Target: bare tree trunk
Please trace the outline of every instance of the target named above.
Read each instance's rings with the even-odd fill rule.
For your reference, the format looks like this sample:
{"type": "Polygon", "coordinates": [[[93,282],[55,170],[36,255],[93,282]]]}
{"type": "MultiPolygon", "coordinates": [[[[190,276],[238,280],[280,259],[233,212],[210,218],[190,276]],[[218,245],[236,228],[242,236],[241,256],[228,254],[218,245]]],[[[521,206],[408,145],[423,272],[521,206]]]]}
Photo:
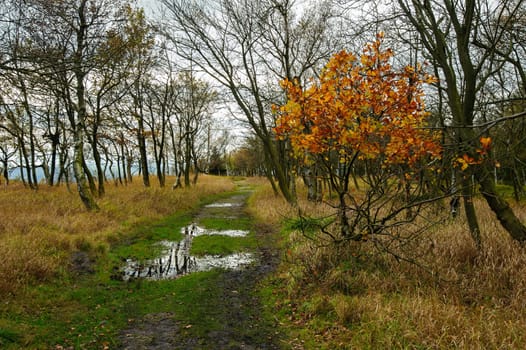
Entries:
{"type": "Polygon", "coordinates": [[[73,125],[74,153],[73,167],[77,185],[78,192],[83,203],[88,210],[99,210],[86,180],[86,176],[84,170],[84,139],[86,112],[85,89],[85,76],[83,58],[83,51],[86,44],[85,39],[87,24],[85,14],[87,4],[87,0],[82,0],[78,10],[79,27],[76,31],[77,39],[77,46],[74,61],[74,73],[76,78],[77,112],[77,119],[73,125]]]}
{"type": "Polygon", "coordinates": [[[22,93],[23,99],[23,106],[28,118],[28,124],[29,128],[28,132],[29,140],[29,148],[30,156],[29,154],[30,163],[27,157],[27,155],[24,148],[24,154],[26,158],[28,173],[28,181],[32,189],[37,190],[38,188],[38,181],[36,173],[35,150],[35,146],[34,139],[35,141],[34,129],[33,112],[29,104],[28,95],[26,84],[24,80],[20,75],[20,73],[17,73],[19,83],[19,87],[22,93]]]}
{"type": "MultiPolygon", "coordinates": [[[[75,177],[77,184],[77,189],[80,197],[87,210],[97,210],[98,206],[96,204],[94,199],[84,172],[84,159],[83,148],[84,144],[82,140],[83,132],[74,131],[74,151],[75,153],[73,161],[73,168],[75,177]]],[[[79,126],[77,123],[77,129],[79,126]]]]}
{"type": "Polygon", "coordinates": [[[97,191],[97,187],[93,176],[86,162],[85,158],[83,158],[83,160],[82,164],[87,181],[88,184],[92,195],[96,195],[97,191]]]}
{"type": "Polygon", "coordinates": [[[30,163],[26,148],[25,146],[25,142],[23,140],[23,135],[19,137],[20,162],[20,168],[21,178],[25,186],[26,182],[24,174],[24,166],[26,171],[27,179],[27,183],[31,189],[36,189],[35,185],[32,179],[32,175],[30,163]]]}
{"type": "Polygon", "coordinates": [[[191,148],[193,164],[194,172],[194,176],[192,182],[193,185],[195,186],[197,183],[199,172],[200,171],[198,163],[198,159],[197,154],[195,150],[195,138],[193,134],[192,135],[191,142],[192,148],[191,148]]]}
{"type": "Polygon", "coordinates": [[[105,193],[105,184],[104,186],[105,178],[105,173],[102,167],[100,153],[97,148],[98,144],[95,137],[95,141],[92,144],[92,150],[96,168],[97,173],[98,185],[98,190],[97,192],[99,197],[103,197],[105,193]]]}
{"type": "Polygon", "coordinates": [[[190,178],[191,158],[191,146],[190,135],[189,137],[190,132],[188,128],[187,128],[186,132],[185,143],[184,164],[184,171],[183,169],[184,177],[184,181],[185,187],[190,187],[191,183],[190,178]]]}
{"type": "Polygon", "coordinates": [[[464,208],[465,213],[469,228],[470,234],[478,249],[480,250],[482,244],[481,240],[480,229],[477,218],[476,212],[473,201],[473,191],[470,176],[462,181],[462,192],[464,208]]]}
{"type": "Polygon", "coordinates": [[[59,141],[59,134],[57,131],[55,134],[51,135],[50,136],[52,144],[51,153],[51,160],[50,173],[48,179],[48,183],[49,187],[54,185],[54,181],[56,170],[56,161],[58,149],[59,141]]]}
{"type": "Polygon", "coordinates": [[[125,179],[126,177],[126,183],[131,183],[133,182],[132,167],[133,160],[132,156],[128,154],[125,159],[123,157],[123,168],[125,167],[126,174],[125,179]]]}
{"type": "MultiPolygon", "coordinates": [[[[60,147],[59,162],[59,174],[57,178],[57,184],[61,183],[63,176],[67,184],[69,181],[69,177],[67,171],[68,152],[66,147],[64,146],[66,145],[61,145],[60,147]]],[[[61,131],[65,134],[65,129],[61,131]]]]}
{"type": "Polygon", "coordinates": [[[509,232],[513,239],[522,242],[526,241],[526,228],[517,217],[506,201],[497,193],[495,185],[491,178],[491,173],[486,165],[482,164],[475,172],[475,175],[480,186],[480,190],[492,210],[493,210],[502,226],[509,232]]]}
{"type": "Polygon", "coordinates": [[[149,173],[147,155],[145,135],[143,115],[138,116],[138,125],[137,136],[140,156],[141,162],[141,169],[144,187],[150,187],[149,173]]]}
{"type": "Polygon", "coordinates": [[[91,135],[91,145],[93,157],[97,174],[98,189],[95,193],[100,197],[103,197],[105,193],[105,174],[102,168],[101,159],[100,153],[98,149],[98,132],[101,120],[100,96],[97,96],[97,101],[94,121],[93,123],[91,135]]]}
{"type": "MultiPolygon", "coordinates": [[[[477,53],[472,55],[474,42],[481,41],[478,36],[483,32],[477,30],[478,21],[486,15],[481,12],[483,6],[479,6],[477,1],[469,0],[459,3],[449,1],[435,4],[428,1],[416,0],[409,1],[403,0],[397,0],[404,14],[420,35],[422,43],[444,76],[446,91],[455,129],[456,150],[459,156],[463,153],[471,156],[475,155],[475,146],[477,142],[477,136],[474,130],[475,105],[477,101],[477,94],[488,79],[488,71],[481,69],[484,63],[494,58],[500,36],[498,31],[503,29],[496,27],[497,33],[491,38],[495,41],[483,46],[476,47],[477,53]]],[[[507,203],[497,192],[486,165],[475,166],[473,171],[485,199],[503,226],[515,240],[526,241],[526,228],[515,215],[507,203]]],[[[475,209],[472,205],[472,189],[464,179],[462,190],[469,227],[476,244],[480,247],[480,230],[476,221],[475,209]]],[[[506,17],[512,18],[516,14],[510,13],[506,17]]]]}

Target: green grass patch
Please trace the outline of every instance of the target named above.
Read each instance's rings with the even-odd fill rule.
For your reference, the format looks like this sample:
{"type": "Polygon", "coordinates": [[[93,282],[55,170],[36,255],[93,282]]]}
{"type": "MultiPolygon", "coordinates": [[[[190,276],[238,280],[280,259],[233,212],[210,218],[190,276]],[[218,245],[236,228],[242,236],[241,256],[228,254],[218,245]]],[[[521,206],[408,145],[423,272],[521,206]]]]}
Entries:
{"type": "MultiPolygon", "coordinates": [[[[181,228],[193,222],[191,212],[168,217],[151,225],[140,225],[105,255],[99,257],[95,275],[75,278],[66,274],[53,282],[26,291],[25,295],[19,297],[22,302],[9,305],[0,315],[0,346],[5,349],[44,348],[90,348],[118,347],[118,332],[128,325],[128,320],[136,319],[150,313],[170,312],[177,316],[185,332],[192,335],[203,336],[211,330],[221,330],[223,319],[230,312],[223,309],[216,285],[222,272],[218,270],[192,274],[175,280],[157,281],[138,280],[127,282],[111,280],[111,271],[122,266],[123,258],[148,259],[156,256],[163,247],[153,243],[163,240],[177,240],[182,238],[181,228]]],[[[249,237],[202,236],[194,237],[195,254],[224,254],[251,249],[257,245],[252,233],[249,237]]],[[[248,227],[248,221],[236,220],[237,227],[248,227]]],[[[220,223],[213,227],[219,228],[224,224],[220,223]]]]}
{"type": "Polygon", "coordinates": [[[256,248],[257,242],[253,235],[251,235],[244,237],[233,237],[221,235],[204,235],[195,237],[192,242],[191,255],[197,256],[210,255],[228,255],[237,252],[252,250],[256,248]]]}
{"type": "MultiPolygon", "coordinates": [[[[113,262],[118,262],[125,258],[132,258],[139,261],[155,258],[162,252],[163,248],[160,244],[152,244],[152,242],[157,242],[165,240],[173,241],[177,241],[182,239],[181,229],[185,226],[190,224],[192,220],[192,215],[188,213],[174,215],[167,217],[162,220],[150,225],[141,225],[135,228],[127,240],[120,245],[114,247],[110,254],[110,260],[113,262]]],[[[101,266],[105,268],[108,266],[101,266]]]]}
{"type": "MultiPolygon", "coordinates": [[[[509,199],[514,198],[515,198],[515,195],[513,186],[502,184],[497,184],[496,187],[497,193],[498,193],[505,198],[509,199]]],[[[522,193],[526,193],[526,186],[523,191],[525,191],[522,193]]]]}
{"type": "Polygon", "coordinates": [[[106,346],[113,348],[117,347],[119,330],[125,328],[129,321],[150,313],[171,312],[178,316],[178,320],[184,325],[192,325],[192,332],[205,334],[208,329],[219,329],[221,324],[209,310],[217,310],[219,306],[210,303],[218,303],[218,296],[214,286],[222,271],[217,270],[192,274],[175,280],[157,281],[145,281],[139,280],[127,283],[114,281],[103,284],[95,275],[76,283],[68,282],[44,286],[37,288],[25,295],[27,303],[25,308],[8,310],[12,324],[24,325],[26,332],[20,336],[13,332],[0,329],[0,343],[3,349],[50,349],[59,346],[83,349],[100,349],[106,346]]]}
{"type": "Polygon", "coordinates": [[[283,230],[286,232],[299,231],[305,234],[315,234],[319,232],[321,228],[325,227],[331,224],[334,220],[334,218],[325,218],[303,217],[298,217],[285,220],[283,224],[283,230]]]}
{"type": "Polygon", "coordinates": [[[0,345],[6,345],[10,343],[14,343],[19,339],[19,335],[16,333],[6,329],[0,328],[0,345]]]}
{"type": "Polygon", "coordinates": [[[202,226],[208,229],[215,230],[250,230],[252,227],[252,221],[249,217],[235,218],[234,219],[226,217],[206,217],[200,219],[199,222],[200,226],[202,226]]]}

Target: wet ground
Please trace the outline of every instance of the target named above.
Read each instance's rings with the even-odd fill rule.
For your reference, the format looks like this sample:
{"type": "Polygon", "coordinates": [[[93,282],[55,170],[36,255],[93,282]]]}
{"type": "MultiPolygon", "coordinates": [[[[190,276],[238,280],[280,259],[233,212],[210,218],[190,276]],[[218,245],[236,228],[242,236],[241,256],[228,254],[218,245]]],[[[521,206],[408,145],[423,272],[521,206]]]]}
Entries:
{"type": "Polygon", "coordinates": [[[194,223],[181,229],[183,237],[180,241],[162,241],[158,243],[162,248],[163,252],[159,257],[143,262],[136,261],[128,258],[122,272],[124,281],[141,278],[152,280],[167,279],[176,278],[191,273],[210,270],[214,268],[233,269],[238,269],[249,265],[255,262],[255,258],[253,253],[244,252],[226,255],[216,255],[194,256],[191,253],[191,248],[194,237],[206,235],[220,235],[232,237],[243,237],[249,234],[249,231],[239,230],[210,230],[199,226],[194,223]]]}
{"type": "MultiPolygon", "coordinates": [[[[167,350],[176,349],[279,349],[279,340],[277,334],[262,316],[261,306],[255,292],[258,282],[275,268],[277,261],[276,252],[270,248],[271,237],[269,229],[263,226],[256,227],[256,234],[260,243],[257,252],[236,254],[224,257],[192,257],[188,252],[192,237],[202,234],[225,234],[225,231],[209,231],[199,225],[200,219],[214,217],[232,218],[233,219],[247,217],[244,208],[249,192],[241,192],[229,198],[203,207],[195,218],[195,222],[183,231],[184,240],[177,242],[160,242],[167,246],[167,254],[140,267],[134,266],[134,261],[127,261],[128,277],[150,279],[173,278],[180,274],[196,272],[219,266],[225,269],[215,286],[222,304],[214,316],[221,319],[222,329],[210,331],[203,336],[188,336],[184,325],[178,324],[176,315],[170,312],[146,315],[143,319],[133,321],[121,334],[122,349],[134,350],[145,349],[167,350]]],[[[243,231],[231,235],[245,235],[243,231]]]]}

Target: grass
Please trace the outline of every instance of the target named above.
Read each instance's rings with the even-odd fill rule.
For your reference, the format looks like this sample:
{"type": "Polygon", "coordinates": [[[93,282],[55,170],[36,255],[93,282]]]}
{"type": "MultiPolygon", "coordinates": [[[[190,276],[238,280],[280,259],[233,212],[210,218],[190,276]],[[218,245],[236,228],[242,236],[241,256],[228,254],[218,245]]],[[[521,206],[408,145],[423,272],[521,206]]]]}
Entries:
{"type": "MultiPolygon", "coordinates": [[[[41,186],[38,191],[28,191],[20,183],[12,182],[5,190],[0,192],[0,254],[2,261],[0,268],[0,296],[7,296],[29,286],[51,280],[62,275],[69,262],[69,258],[74,251],[80,250],[88,252],[93,258],[103,255],[113,246],[123,242],[136,240],[143,224],[155,220],[160,220],[179,211],[190,212],[205,200],[212,201],[235,188],[231,180],[209,176],[201,176],[198,185],[192,188],[173,191],[168,187],[163,189],[153,186],[146,189],[138,179],[127,186],[107,186],[105,197],[97,200],[101,210],[97,212],[86,212],[81,203],[77,194],[68,192],[66,186],[54,187],[41,186]]],[[[149,232],[150,237],[169,235],[161,225],[149,232]]]]}
{"type": "Polygon", "coordinates": [[[187,282],[167,281],[152,283],[131,282],[125,283],[111,280],[111,269],[122,264],[122,259],[130,256],[145,260],[155,255],[159,248],[150,242],[180,237],[180,227],[190,222],[192,212],[203,203],[212,201],[235,188],[230,179],[202,176],[197,187],[178,191],[156,188],[145,188],[137,181],[126,187],[108,187],[106,196],[98,201],[101,208],[99,212],[86,212],[75,194],[69,193],[65,187],[44,187],[33,193],[14,181],[4,192],[0,192],[0,253],[2,260],[0,267],[0,294],[3,298],[3,306],[0,310],[0,347],[8,349],[24,349],[53,348],[57,345],[76,348],[102,348],[116,344],[115,333],[127,324],[129,318],[138,317],[154,309],[170,308],[174,305],[164,300],[178,290],[183,295],[195,295],[184,291],[196,279],[196,284],[206,287],[207,272],[201,276],[180,279],[187,282]],[[77,276],[69,271],[70,255],[77,251],[86,252],[91,260],[97,261],[96,274],[77,276]]]}
{"type": "MultiPolygon", "coordinates": [[[[526,249],[510,239],[481,198],[475,200],[483,237],[483,248],[479,253],[471,240],[464,219],[446,221],[425,233],[425,239],[416,247],[427,252],[419,262],[428,269],[401,262],[386,254],[374,254],[370,243],[337,247],[317,244],[311,229],[318,222],[297,220],[297,210],[290,207],[261,180],[245,179],[257,189],[250,199],[248,212],[256,219],[255,227],[269,234],[264,238],[273,240],[282,248],[283,260],[276,273],[261,284],[260,295],[265,305],[265,319],[277,319],[287,337],[282,347],[286,349],[526,349],[526,249]],[[309,231],[309,238],[302,235],[301,230],[309,231]]],[[[209,330],[220,330],[222,321],[229,313],[216,286],[221,282],[221,271],[215,270],[166,281],[116,281],[111,279],[111,269],[125,257],[150,258],[157,252],[151,241],[173,238],[180,234],[179,228],[190,223],[192,212],[200,205],[231,196],[234,186],[231,181],[202,176],[199,187],[175,192],[156,188],[144,189],[138,182],[128,187],[108,188],[107,197],[99,199],[100,213],[86,213],[75,195],[61,187],[30,192],[15,183],[0,195],[0,293],[3,297],[0,312],[0,348],[7,349],[87,348],[92,349],[115,348],[118,342],[117,334],[133,320],[150,313],[171,312],[188,335],[200,335],[209,330]],[[81,250],[99,262],[96,274],[76,276],[68,271],[70,253],[81,250]]],[[[193,249],[206,253],[248,249],[258,243],[252,233],[246,238],[224,243],[214,242],[224,237],[195,237],[193,249]]],[[[300,201],[302,212],[307,218],[324,216],[331,208],[300,201]]],[[[249,221],[215,220],[203,218],[209,228],[222,229],[229,223],[242,230],[253,224],[249,221]]],[[[513,202],[515,212],[526,223],[526,204],[513,202]]]]}
{"type": "Polygon", "coordinates": [[[211,255],[220,255],[222,256],[231,254],[236,252],[249,251],[255,249],[257,246],[257,242],[253,234],[246,237],[232,237],[221,235],[206,235],[195,237],[193,240],[191,250],[191,254],[196,256],[211,255]]]}
{"type": "MultiPolygon", "coordinates": [[[[22,214],[18,226],[0,234],[0,251],[6,253],[7,264],[0,266],[0,277],[12,279],[0,283],[0,292],[4,297],[0,311],[0,349],[49,349],[54,348],[97,349],[114,348],[119,345],[118,334],[132,322],[149,314],[168,313],[173,315],[183,334],[190,336],[205,336],[208,331],[223,330],[225,320],[231,312],[225,304],[221,293],[222,271],[218,270],[197,273],[171,280],[153,281],[134,280],[125,282],[113,278],[112,271],[121,266],[123,258],[149,259],[157,255],[160,247],[153,243],[162,240],[178,240],[181,236],[181,228],[191,223],[195,213],[200,206],[231,196],[235,187],[231,180],[223,178],[201,177],[201,185],[189,190],[175,191],[160,189],[145,189],[138,184],[124,188],[109,188],[107,196],[99,201],[101,212],[85,213],[80,205],[75,207],[77,199],[62,188],[46,189],[35,193],[13,186],[0,196],[5,211],[1,213],[3,219],[14,219],[15,213],[8,209],[10,202],[14,207],[19,200],[29,207],[18,206],[17,210],[22,214]],[[96,262],[94,274],[77,275],[68,269],[69,257],[75,251],[84,251],[96,262]],[[62,212],[71,219],[70,223],[60,217],[46,218],[42,211],[62,212]]],[[[248,237],[238,238],[215,236],[210,240],[205,237],[195,237],[195,248],[206,254],[224,254],[233,251],[254,249],[256,245],[255,235],[251,232],[248,237]]],[[[229,228],[250,229],[250,220],[242,219],[237,220],[229,219],[229,228]]],[[[228,224],[223,219],[208,219],[207,223],[218,229],[228,224]]]]}
{"type": "MultiPolygon", "coordinates": [[[[276,316],[289,338],[283,348],[325,349],[518,349],[526,347],[526,249],[510,239],[481,197],[475,200],[483,237],[483,249],[478,253],[470,237],[465,221],[461,218],[444,222],[425,233],[425,239],[419,243],[418,250],[428,252],[420,259],[421,266],[396,261],[392,256],[375,253],[370,243],[352,244],[345,247],[324,245],[301,234],[301,229],[310,229],[310,222],[297,221],[294,209],[288,209],[281,199],[273,197],[270,187],[261,187],[254,197],[251,211],[263,222],[271,222],[281,232],[280,237],[285,257],[277,273],[266,281],[261,292],[268,314],[276,316]]],[[[327,213],[327,208],[300,202],[304,214],[320,217],[327,213]]],[[[514,211],[526,223],[526,204],[514,203],[514,211]]]]}
{"type": "Polygon", "coordinates": [[[211,314],[203,310],[218,310],[222,306],[208,303],[219,303],[214,286],[221,273],[216,270],[185,276],[175,280],[148,282],[137,281],[126,283],[103,281],[94,276],[74,283],[61,282],[40,287],[25,293],[26,305],[17,312],[11,310],[9,320],[5,326],[18,331],[4,331],[5,334],[10,334],[14,342],[4,344],[6,349],[30,348],[34,349],[55,348],[115,348],[118,344],[117,333],[135,319],[151,313],[169,312],[177,315],[181,324],[193,326],[196,330],[213,329],[220,326],[211,314]],[[55,294],[60,290],[62,294],[55,294]]]}
{"type": "MultiPolygon", "coordinates": [[[[497,183],[496,188],[499,194],[508,200],[514,200],[515,198],[514,190],[513,186],[502,184],[498,184],[497,183]]],[[[526,191],[526,188],[524,188],[523,191],[526,191]]]]}
{"type": "Polygon", "coordinates": [[[154,258],[159,255],[162,249],[160,245],[152,244],[152,242],[157,242],[165,240],[172,241],[179,241],[182,237],[181,228],[191,223],[192,219],[191,213],[187,212],[179,212],[155,222],[155,224],[142,224],[132,230],[124,242],[118,245],[112,250],[111,255],[116,263],[124,258],[133,258],[134,260],[141,261],[154,258]]]}
{"type": "Polygon", "coordinates": [[[10,343],[15,343],[18,339],[18,334],[8,330],[0,328],[0,345],[5,346],[10,343]]]}
{"type": "Polygon", "coordinates": [[[237,218],[217,217],[204,217],[199,220],[200,225],[212,230],[242,230],[249,231],[252,227],[252,220],[248,217],[237,218]]]}

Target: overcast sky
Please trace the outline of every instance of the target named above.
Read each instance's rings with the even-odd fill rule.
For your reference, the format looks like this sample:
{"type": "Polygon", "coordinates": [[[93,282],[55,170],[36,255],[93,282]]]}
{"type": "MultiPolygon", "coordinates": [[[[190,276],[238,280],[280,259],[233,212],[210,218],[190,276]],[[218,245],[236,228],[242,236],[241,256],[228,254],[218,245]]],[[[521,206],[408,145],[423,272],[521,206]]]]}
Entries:
{"type": "Polygon", "coordinates": [[[147,15],[149,16],[157,12],[157,10],[159,6],[159,2],[156,0],[137,0],[138,5],[139,7],[143,7],[145,10],[147,15]]]}

